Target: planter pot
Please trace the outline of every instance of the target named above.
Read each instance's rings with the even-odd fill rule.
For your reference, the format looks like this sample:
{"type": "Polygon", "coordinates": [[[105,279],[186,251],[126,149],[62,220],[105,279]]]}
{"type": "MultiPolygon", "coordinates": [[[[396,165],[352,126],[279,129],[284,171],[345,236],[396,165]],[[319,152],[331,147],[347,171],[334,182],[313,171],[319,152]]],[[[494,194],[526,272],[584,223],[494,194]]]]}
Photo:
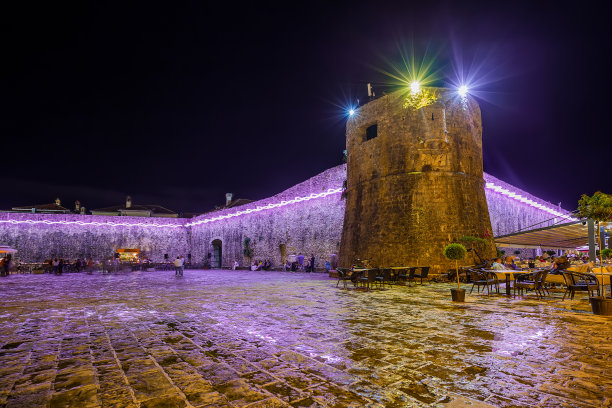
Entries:
{"type": "Polygon", "coordinates": [[[593,313],[597,315],[612,316],[612,298],[596,297],[590,297],[589,299],[591,304],[593,313]]]}
{"type": "Polygon", "coordinates": [[[465,290],[463,289],[451,289],[452,301],[457,302],[464,302],[465,300],[465,290]]]}

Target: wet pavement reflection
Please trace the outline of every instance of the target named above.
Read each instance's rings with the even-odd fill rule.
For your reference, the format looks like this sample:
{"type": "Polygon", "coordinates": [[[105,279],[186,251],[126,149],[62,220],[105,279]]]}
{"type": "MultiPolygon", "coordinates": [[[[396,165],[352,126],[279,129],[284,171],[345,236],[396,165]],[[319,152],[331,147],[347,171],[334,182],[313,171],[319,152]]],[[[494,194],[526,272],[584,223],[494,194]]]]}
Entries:
{"type": "Polygon", "coordinates": [[[450,284],[429,284],[410,287],[394,286],[368,292],[336,288],[336,281],[321,274],[274,272],[186,270],[184,278],[176,278],[173,272],[132,272],[119,274],[15,275],[0,280],[0,407],[367,407],[458,406],[545,407],[589,407],[612,406],[612,318],[592,315],[587,299],[545,300],[468,295],[464,305],[450,302],[450,284]]]}

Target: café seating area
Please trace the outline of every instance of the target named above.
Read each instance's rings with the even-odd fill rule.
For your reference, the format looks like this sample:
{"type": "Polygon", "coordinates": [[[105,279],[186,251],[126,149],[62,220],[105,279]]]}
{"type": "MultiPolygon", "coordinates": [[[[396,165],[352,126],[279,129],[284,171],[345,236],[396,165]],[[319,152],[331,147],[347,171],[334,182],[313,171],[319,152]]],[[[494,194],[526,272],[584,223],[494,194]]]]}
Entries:
{"type": "Polygon", "coordinates": [[[348,288],[348,283],[352,284],[354,288],[368,290],[376,288],[382,289],[386,286],[399,285],[404,285],[409,286],[414,283],[422,285],[424,280],[428,279],[430,268],[429,266],[415,267],[397,267],[375,268],[366,267],[361,265],[356,265],[351,268],[337,268],[338,281],[336,285],[338,288],[342,282],[344,290],[348,288]]]}

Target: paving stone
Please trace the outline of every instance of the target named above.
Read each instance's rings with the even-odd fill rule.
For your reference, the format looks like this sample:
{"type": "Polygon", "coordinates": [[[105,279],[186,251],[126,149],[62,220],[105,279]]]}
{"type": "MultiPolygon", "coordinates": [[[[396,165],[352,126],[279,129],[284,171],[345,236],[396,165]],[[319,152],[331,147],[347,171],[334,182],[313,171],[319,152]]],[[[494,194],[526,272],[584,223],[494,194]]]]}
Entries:
{"type": "Polygon", "coordinates": [[[586,297],[568,301],[472,295],[460,306],[449,301],[448,283],[409,287],[397,286],[368,292],[338,289],[335,281],[318,274],[288,273],[253,273],[208,270],[187,272],[181,283],[165,272],[54,277],[47,275],[19,275],[0,281],[4,310],[0,318],[0,407],[161,407],[166,406],[189,407],[398,407],[611,407],[612,383],[612,326],[609,318],[591,315],[586,297]]]}
{"type": "Polygon", "coordinates": [[[157,397],[144,401],[140,404],[140,408],[184,408],[187,404],[181,396],[174,394],[169,395],[164,395],[157,397]]]}
{"type": "Polygon", "coordinates": [[[88,408],[99,407],[99,402],[97,396],[97,387],[94,385],[88,385],[61,392],[57,392],[52,395],[49,407],[52,408],[88,408]]]}

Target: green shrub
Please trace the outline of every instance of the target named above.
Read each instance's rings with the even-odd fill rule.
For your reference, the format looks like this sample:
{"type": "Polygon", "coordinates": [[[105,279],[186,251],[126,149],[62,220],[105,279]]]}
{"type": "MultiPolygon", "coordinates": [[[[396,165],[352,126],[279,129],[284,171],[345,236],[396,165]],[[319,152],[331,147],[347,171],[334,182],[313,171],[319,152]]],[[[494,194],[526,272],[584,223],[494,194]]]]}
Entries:
{"type": "Polygon", "coordinates": [[[446,246],[443,251],[444,256],[448,259],[453,260],[459,260],[464,259],[467,253],[466,248],[462,244],[456,243],[451,243],[446,246]]]}

